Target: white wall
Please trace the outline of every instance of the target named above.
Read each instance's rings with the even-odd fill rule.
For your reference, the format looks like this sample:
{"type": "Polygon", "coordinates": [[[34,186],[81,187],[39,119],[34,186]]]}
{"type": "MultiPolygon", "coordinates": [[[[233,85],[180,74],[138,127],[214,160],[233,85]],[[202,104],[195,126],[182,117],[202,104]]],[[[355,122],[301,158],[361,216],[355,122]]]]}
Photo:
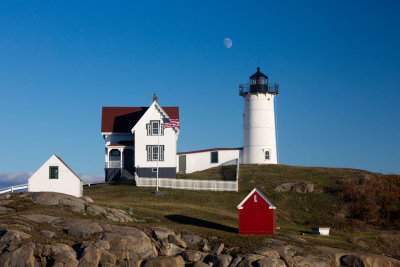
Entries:
{"type": "Polygon", "coordinates": [[[238,149],[233,150],[215,150],[203,152],[197,152],[177,155],[176,159],[177,165],[177,173],[179,170],[179,156],[186,155],[186,173],[190,173],[207,169],[214,167],[221,166],[225,164],[230,165],[236,164],[236,160],[237,158],[241,159],[242,150],[238,149]],[[218,151],[218,163],[211,163],[211,152],[218,151]]]}
{"type": "Polygon", "coordinates": [[[275,125],[274,96],[273,94],[265,93],[252,93],[244,96],[244,120],[243,159],[244,164],[276,164],[277,162],[276,140],[275,125]],[[265,160],[265,152],[266,150],[270,151],[270,160],[265,160]]]}
{"type": "Polygon", "coordinates": [[[158,166],[161,167],[176,167],[176,158],[177,148],[176,144],[179,132],[171,128],[164,129],[164,135],[156,136],[148,136],[147,133],[146,124],[150,123],[151,120],[158,120],[162,121],[163,116],[157,109],[155,105],[151,105],[144,115],[142,117],[138,123],[134,126],[135,132],[135,167],[145,168],[148,167],[157,167],[157,161],[147,161],[147,154],[146,145],[164,145],[164,161],[159,161],[158,166]]]}
{"type": "Polygon", "coordinates": [[[78,197],[82,197],[83,187],[82,181],[77,177],[54,155],[50,157],[50,159],[39,168],[28,180],[28,192],[55,192],[67,194],[72,195],[78,197]],[[58,166],[58,179],[49,179],[49,166],[58,166]]]}

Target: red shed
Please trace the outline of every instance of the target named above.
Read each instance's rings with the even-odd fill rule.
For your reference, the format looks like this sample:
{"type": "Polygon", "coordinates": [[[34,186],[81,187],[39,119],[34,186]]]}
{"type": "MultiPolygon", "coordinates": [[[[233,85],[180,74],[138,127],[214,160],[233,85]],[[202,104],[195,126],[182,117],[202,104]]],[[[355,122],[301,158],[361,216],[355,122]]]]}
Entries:
{"type": "Polygon", "coordinates": [[[239,234],[267,235],[271,235],[275,233],[275,215],[276,207],[256,188],[254,188],[241,203],[237,206],[238,210],[239,218],[239,234]]]}

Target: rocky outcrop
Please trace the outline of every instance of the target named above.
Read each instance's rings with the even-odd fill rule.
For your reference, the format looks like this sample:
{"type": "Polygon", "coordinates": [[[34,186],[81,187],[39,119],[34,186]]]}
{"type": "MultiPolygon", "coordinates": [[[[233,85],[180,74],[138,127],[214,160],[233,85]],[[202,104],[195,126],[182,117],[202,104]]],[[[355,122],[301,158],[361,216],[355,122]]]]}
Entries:
{"type": "Polygon", "coordinates": [[[306,182],[300,181],[302,182],[287,182],[279,185],[274,188],[274,191],[277,192],[286,192],[305,193],[310,193],[314,192],[314,184],[311,182],[304,181],[306,182]]]}

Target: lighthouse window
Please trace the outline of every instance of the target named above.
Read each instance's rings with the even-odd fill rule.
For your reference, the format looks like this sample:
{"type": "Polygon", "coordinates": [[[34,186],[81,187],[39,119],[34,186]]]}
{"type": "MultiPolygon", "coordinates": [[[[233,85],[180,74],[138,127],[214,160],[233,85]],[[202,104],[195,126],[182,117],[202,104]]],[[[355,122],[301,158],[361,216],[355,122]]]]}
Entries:
{"type": "Polygon", "coordinates": [[[218,163],[218,151],[214,151],[212,152],[211,153],[211,163],[218,163]]]}
{"type": "Polygon", "coordinates": [[[265,151],[265,159],[268,160],[270,159],[270,151],[265,151]]]}

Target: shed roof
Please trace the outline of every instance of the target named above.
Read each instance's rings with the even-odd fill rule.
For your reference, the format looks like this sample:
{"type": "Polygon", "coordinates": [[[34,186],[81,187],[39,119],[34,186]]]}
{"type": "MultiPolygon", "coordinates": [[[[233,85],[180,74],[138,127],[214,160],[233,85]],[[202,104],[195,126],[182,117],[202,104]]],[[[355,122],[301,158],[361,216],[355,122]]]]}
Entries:
{"type": "MultiPolygon", "coordinates": [[[[102,114],[101,133],[110,133],[114,132],[123,133],[131,133],[132,129],[149,108],[147,107],[102,107],[102,114]]],[[[179,119],[179,107],[161,107],[168,115],[172,119],[179,119]]]]}
{"type": "Polygon", "coordinates": [[[254,188],[246,197],[237,207],[238,209],[242,209],[245,202],[252,196],[254,192],[257,192],[269,205],[269,209],[276,209],[276,208],[272,203],[270,200],[269,201],[263,193],[262,195],[262,192],[256,188],[254,188]]]}

